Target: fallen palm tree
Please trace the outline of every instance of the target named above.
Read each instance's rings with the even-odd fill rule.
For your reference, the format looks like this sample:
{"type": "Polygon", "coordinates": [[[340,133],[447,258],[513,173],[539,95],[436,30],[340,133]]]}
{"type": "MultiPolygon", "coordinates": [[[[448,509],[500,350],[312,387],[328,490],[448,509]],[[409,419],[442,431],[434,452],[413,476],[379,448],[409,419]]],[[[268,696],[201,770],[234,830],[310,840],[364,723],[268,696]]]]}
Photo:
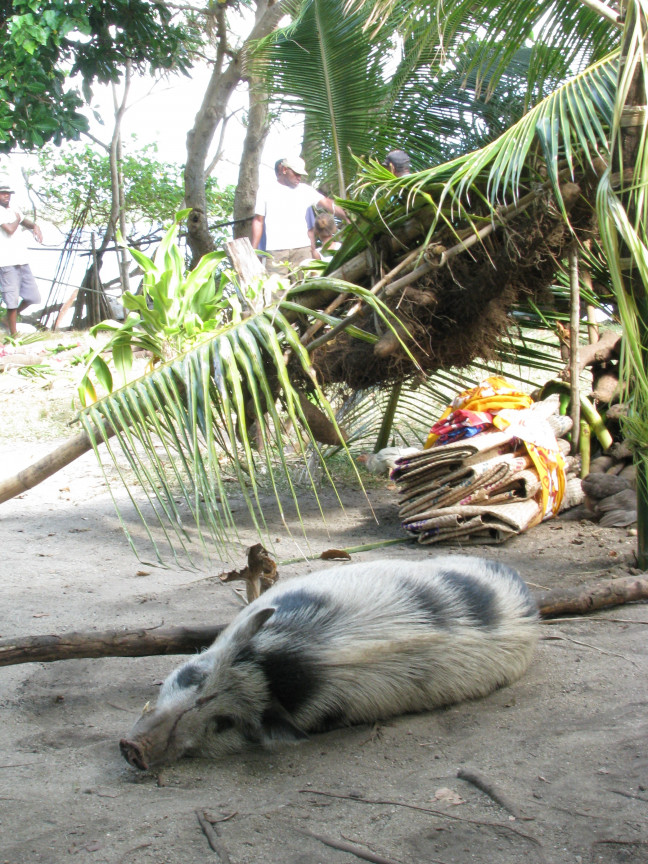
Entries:
{"type": "MultiPolygon", "coordinates": [[[[317,442],[347,445],[326,392],[339,384],[352,391],[373,386],[387,387],[491,357],[511,325],[510,312],[528,300],[546,300],[574,238],[584,241],[595,234],[594,200],[602,162],[582,146],[589,140],[593,152],[605,152],[604,125],[611,116],[616,78],[616,58],[607,58],[534,109],[489,148],[407,178],[387,180],[375,167],[366,167],[366,184],[373,184],[373,200],[345,202],[353,218],[342,247],[321,277],[305,279],[272,302],[263,276],[244,284],[237,276],[215,284],[213,256],[185,277],[178,248],[168,239],[155,263],[134,252],[145,273],[143,297],[126,297],[130,314],[123,326],[111,333],[113,356],[123,367],[135,347],[152,350],[156,366],[149,374],[116,390],[100,351],[93,359],[93,371],[111,392],[84,409],[78,417],[86,436],[67,448],[67,460],[89,446],[106,452],[120,471],[120,459],[126,458],[130,472],[124,483],[151,537],[159,527],[174,555],[188,553],[190,523],[223,550],[237,531],[230,496],[242,497],[261,535],[266,531],[259,476],[263,470],[276,499],[280,519],[285,520],[282,497],[287,489],[298,514],[299,505],[291,474],[295,460],[309,463],[310,447],[320,456],[320,467],[333,482],[317,442]],[[557,111],[569,119],[571,149],[565,162],[563,128],[535,147],[543,115],[557,111]],[[577,99],[585,86],[596,90],[596,124],[584,119],[577,99]],[[161,333],[173,336],[182,324],[186,340],[171,352],[151,326],[156,314],[161,333]],[[150,506],[145,514],[132,489],[139,488],[150,506]],[[503,151],[513,154],[505,171],[498,155],[503,151]],[[178,508],[178,499],[189,507],[190,518],[178,508]],[[279,474],[285,479],[281,494],[276,480],[279,474]],[[295,457],[287,457],[287,440],[295,457]]],[[[24,477],[0,483],[0,502],[25,489],[24,477]]],[[[28,483],[38,482],[38,471],[31,471],[28,483]]],[[[64,458],[55,455],[53,465],[64,464],[64,458]]]]}

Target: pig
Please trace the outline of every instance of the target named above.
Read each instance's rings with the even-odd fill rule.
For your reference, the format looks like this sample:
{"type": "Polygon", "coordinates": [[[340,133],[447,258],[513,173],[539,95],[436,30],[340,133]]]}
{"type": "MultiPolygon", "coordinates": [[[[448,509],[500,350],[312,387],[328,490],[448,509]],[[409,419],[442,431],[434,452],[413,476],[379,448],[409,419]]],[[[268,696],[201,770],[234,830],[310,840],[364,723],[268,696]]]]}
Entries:
{"type": "Polygon", "coordinates": [[[483,696],[518,679],[529,665],[538,635],[538,609],[528,589],[516,571],[500,562],[460,555],[447,555],[420,561],[384,560],[338,566],[278,583],[244,608],[210,647],[173,671],[162,685],[155,708],[146,707],[128,737],[120,742],[121,752],[132,766],[144,770],[190,755],[213,757],[254,745],[270,746],[280,741],[300,741],[312,733],[352,724],[368,723],[406,713],[423,711],[483,696]]]}

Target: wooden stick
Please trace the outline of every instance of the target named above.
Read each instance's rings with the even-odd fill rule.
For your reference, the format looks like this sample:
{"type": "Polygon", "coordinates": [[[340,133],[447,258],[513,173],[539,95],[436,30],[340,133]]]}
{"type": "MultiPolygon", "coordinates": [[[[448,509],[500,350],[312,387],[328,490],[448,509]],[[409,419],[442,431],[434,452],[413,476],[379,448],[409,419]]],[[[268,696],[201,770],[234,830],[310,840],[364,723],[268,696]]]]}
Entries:
{"type": "Polygon", "coordinates": [[[530,821],[531,817],[527,817],[521,814],[518,808],[498,789],[474,770],[460,769],[457,774],[457,777],[471,784],[488,796],[497,804],[517,819],[530,821]]]}
{"type": "MultiPolygon", "coordinates": [[[[84,431],[71,438],[55,450],[30,466],[12,477],[0,482],[0,504],[39,484],[44,480],[92,449],[92,443],[88,434],[84,431]]],[[[116,433],[113,428],[105,426],[94,432],[98,443],[111,437],[116,433]]]]}
{"type": "Polygon", "coordinates": [[[619,579],[608,580],[592,585],[583,586],[573,589],[557,589],[541,594],[536,598],[540,612],[541,618],[553,618],[564,615],[584,613],[632,602],[648,599],[648,579],[637,577],[627,577],[619,579]]]}
{"type": "Polygon", "coordinates": [[[338,850],[350,853],[361,859],[378,864],[400,864],[393,859],[364,850],[354,844],[343,841],[339,841],[307,830],[300,830],[299,833],[314,838],[325,845],[338,850]]]}
{"type": "Polygon", "coordinates": [[[210,847],[219,857],[223,864],[231,864],[231,860],[227,851],[212,825],[206,817],[204,811],[195,810],[195,813],[201,828],[206,837],[210,847]]]}
{"type": "Polygon", "coordinates": [[[0,640],[0,666],[31,662],[52,662],[60,660],[114,656],[147,656],[163,654],[184,654],[196,652],[208,646],[227,625],[215,625],[208,627],[162,627],[152,630],[141,628],[132,630],[80,631],[59,635],[34,636],[0,640]]]}
{"type": "Polygon", "coordinates": [[[579,275],[579,259],[577,242],[572,242],[569,251],[570,303],[570,341],[569,345],[570,357],[570,382],[572,433],[571,453],[575,455],[578,451],[578,444],[580,436],[580,388],[578,363],[579,359],[580,296],[579,275]]]}
{"type": "Polygon", "coordinates": [[[502,828],[528,840],[537,845],[542,846],[541,842],[533,836],[521,831],[508,823],[492,822],[464,817],[433,808],[429,808],[400,801],[377,799],[372,799],[361,797],[310,789],[299,789],[301,793],[310,794],[353,801],[361,803],[377,805],[396,806],[428,813],[447,819],[492,828],[502,828]]]}

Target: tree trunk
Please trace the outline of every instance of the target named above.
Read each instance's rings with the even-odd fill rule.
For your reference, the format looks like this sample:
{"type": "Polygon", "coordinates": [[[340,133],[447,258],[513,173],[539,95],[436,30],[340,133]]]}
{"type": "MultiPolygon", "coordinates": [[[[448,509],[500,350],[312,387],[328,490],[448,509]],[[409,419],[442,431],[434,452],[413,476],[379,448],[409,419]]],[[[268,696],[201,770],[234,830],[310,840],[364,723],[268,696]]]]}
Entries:
{"type": "Polygon", "coordinates": [[[214,249],[214,241],[209,231],[205,189],[207,157],[218,125],[224,121],[227,105],[235,88],[246,76],[245,57],[251,43],[271,33],[277,26],[282,16],[288,12],[291,4],[290,0],[257,0],[254,26],[239,51],[232,53],[227,43],[226,10],[224,5],[219,5],[217,13],[218,50],[211,77],[193,127],[187,135],[187,160],[185,170],[185,204],[193,209],[188,219],[188,243],[192,253],[192,268],[196,265],[202,256],[214,249]]]}
{"type": "MultiPolygon", "coordinates": [[[[37,485],[75,460],[85,453],[92,449],[92,442],[85,431],[74,436],[54,451],[35,463],[12,477],[0,482],[0,503],[3,503],[37,485]]],[[[95,437],[98,442],[111,437],[115,434],[114,429],[105,427],[99,432],[95,431],[95,437]]]]}
{"type": "Polygon", "coordinates": [[[252,79],[249,85],[249,110],[247,127],[234,201],[234,221],[233,236],[235,240],[244,237],[251,239],[251,225],[259,182],[259,168],[263,149],[269,130],[267,94],[256,79],[252,79]]]}
{"type": "MultiPolygon", "coordinates": [[[[124,89],[121,101],[117,99],[116,89],[113,87],[115,119],[110,145],[105,148],[108,150],[111,179],[111,210],[108,224],[99,247],[95,250],[93,238],[92,261],[82,280],[81,286],[75,299],[75,307],[72,323],[73,328],[82,329],[90,327],[111,316],[111,311],[100,278],[100,273],[104,255],[111,241],[115,240],[118,224],[124,234],[124,201],[120,167],[121,157],[121,126],[123,117],[127,107],[127,101],[132,75],[132,67],[128,62],[125,69],[124,89]]],[[[117,253],[123,290],[128,288],[128,270],[125,250],[117,253]]]]}

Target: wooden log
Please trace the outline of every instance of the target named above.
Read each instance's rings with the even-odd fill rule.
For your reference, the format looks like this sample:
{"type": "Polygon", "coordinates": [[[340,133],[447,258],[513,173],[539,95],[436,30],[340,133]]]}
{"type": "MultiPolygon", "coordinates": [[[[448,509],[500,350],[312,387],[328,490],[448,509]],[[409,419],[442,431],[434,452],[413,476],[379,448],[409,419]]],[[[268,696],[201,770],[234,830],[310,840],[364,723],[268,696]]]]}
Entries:
{"type": "Polygon", "coordinates": [[[566,615],[585,614],[598,610],[636,601],[648,600],[648,578],[638,577],[625,577],[577,587],[572,589],[555,589],[536,596],[542,618],[554,618],[566,615]]]}
{"type": "MultiPolygon", "coordinates": [[[[44,480],[92,449],[92,442],[84,431],[69,439],[69,440],[52,452],[17,474],[0,482],[0,503],[7,501],[40,483],[44,480]]],[[[106,430],[107,437],[114,435],[114,430],[106,430]]]]}
{"type": "MultiPolygon", "coordinates": [[[[130,657],[194,653],[208,647],[228,624],[200,627],[162,627],[146,629],[71,632],[67,634],[24,637],[0,640],[0,667],[31,662],[52,662],[61,660],[115,656],[126,656],[130,657]]],[[[557,589],[536,596],[541,617],[547,619],[568,615],[583,614],[631,602],[648,600],[648,577],[626,577],[588,585],[573,589],[557,589]]]]}
{"type": "Polygon", "coordinates": [[[132,657],[165,654],[186,654],[199,651],[210,645],[226,625],[216,625],[208,627],[161,627],[153,629],[140,628],[131,630],[77,631],[61,635],[49,635],[0,640],[0,666],[31,662],[51,662],[71,659],[124,656],[132,657]]]}

